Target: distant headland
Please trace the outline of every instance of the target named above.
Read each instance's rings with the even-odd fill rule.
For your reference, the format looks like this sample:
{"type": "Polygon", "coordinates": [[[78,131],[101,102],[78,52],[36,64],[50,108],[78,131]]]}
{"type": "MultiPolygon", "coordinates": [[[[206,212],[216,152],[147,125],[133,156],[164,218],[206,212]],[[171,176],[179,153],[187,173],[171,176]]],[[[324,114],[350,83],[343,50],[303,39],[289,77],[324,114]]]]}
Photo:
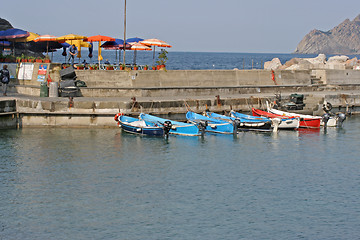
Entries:
{"type": "Polygon", "coordinates": [[[347,19],[332,29],[326,32],[315,29],[313,30],[304,37],[298,45],[294,53],[303,54],[318,54],[322,53],[327,54],[346,54],[350,55],[355,54],[360,54],[360,14],[352,21],[347,19]]]}

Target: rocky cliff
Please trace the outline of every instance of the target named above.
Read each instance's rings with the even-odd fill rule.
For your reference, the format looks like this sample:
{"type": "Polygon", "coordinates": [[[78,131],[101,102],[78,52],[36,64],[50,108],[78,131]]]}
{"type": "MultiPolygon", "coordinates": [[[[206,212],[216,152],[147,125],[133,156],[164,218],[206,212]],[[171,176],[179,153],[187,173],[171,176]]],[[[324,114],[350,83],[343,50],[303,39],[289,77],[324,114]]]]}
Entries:
{"type": "Polygon", "coordinates": [[[6,20],[1,18],[0,19],[0,31],[2,30],[6,30],[14,27],[6,20]]]}
{"type": "Polygon", "coordinates": [[[348,18],[343,22],[337,26],[330,30],[326,32],[314,29],[303,38],[296,48],[295,53],[306,54],[317,54],[321,53],[330,54],[360,54],[360,14],[351,22],[348,18]]]}

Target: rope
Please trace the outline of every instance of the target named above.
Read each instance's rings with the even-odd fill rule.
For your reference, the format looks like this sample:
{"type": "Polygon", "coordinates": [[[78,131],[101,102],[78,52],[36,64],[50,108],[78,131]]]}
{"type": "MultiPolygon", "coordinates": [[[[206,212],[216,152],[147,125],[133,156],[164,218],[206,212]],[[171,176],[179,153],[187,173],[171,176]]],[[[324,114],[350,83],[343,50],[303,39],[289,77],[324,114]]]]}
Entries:
{"type": "Polygon", "coordinates": [[[187,110],[188,111],[192,111],[189,104],[185,101],[187,100],[184,100],[184,104],[187,110]]]}

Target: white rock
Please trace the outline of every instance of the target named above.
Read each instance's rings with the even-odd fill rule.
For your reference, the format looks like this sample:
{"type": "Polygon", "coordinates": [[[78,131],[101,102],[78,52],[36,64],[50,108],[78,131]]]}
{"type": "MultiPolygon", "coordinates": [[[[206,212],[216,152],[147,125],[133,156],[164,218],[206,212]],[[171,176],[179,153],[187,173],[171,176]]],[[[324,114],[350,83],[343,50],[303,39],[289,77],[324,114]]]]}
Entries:
{"type": "Polygon", "coordinates": [[[274,58],[270,61],[268,61],[264,63],[264,69],[267,70],[275,70],[279,68],[281,66],[282,66],[281,62],[279,58],[274,58]]]}
{"type": "Polygon", "coordinates": [[[315,64],[322,64],[326,63],[326,55],[324,54],[319,54],[317,57],[313,58],[306,58],[302,59],[305,60],[309,62],[314,65],[315,64]]]}
{"type": "Polygon", "coordinates": [[[344,55],[340,55],[342,56],[335,56],[331,57],[328,59],[328,63],[333,62],[345,63],[348,59],[349,61],[349,57],[344,55]]]}

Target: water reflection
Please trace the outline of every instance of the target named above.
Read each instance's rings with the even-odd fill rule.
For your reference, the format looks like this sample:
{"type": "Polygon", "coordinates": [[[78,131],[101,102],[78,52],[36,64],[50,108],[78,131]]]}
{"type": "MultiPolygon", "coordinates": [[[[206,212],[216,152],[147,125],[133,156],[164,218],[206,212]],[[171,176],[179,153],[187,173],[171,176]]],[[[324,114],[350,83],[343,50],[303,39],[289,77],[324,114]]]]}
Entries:
{"type": "Polygon", "coordinates": [[[359,183],[358,139],[360,135],[360,122],[349,117],[343,129],[330,128],[313,131],[303,130],[272,133],[241,132],[236,135],[223,135],[207,134],[203,137],[187,137],[170,135],[169,139],[136,136],[123,133],[118,129],[26,129],[1,132],[0,145],[0,192],[2,227],[0,238],[9,239],[102,239],[114,236],[126,239],[173,239],[191,239],[195,236],[200,239],[237,239],[240,235],[247,239],[266,239],[269,235],[277,239],[289,239],[291,235],[277,230],[284,226],[292,233],[300,231],[305,238],[337,239],[355,239],[360,233],[355,213],[360,212],[359,183]],[[324,223],[323,219],[333,219],[324,223]]]}

